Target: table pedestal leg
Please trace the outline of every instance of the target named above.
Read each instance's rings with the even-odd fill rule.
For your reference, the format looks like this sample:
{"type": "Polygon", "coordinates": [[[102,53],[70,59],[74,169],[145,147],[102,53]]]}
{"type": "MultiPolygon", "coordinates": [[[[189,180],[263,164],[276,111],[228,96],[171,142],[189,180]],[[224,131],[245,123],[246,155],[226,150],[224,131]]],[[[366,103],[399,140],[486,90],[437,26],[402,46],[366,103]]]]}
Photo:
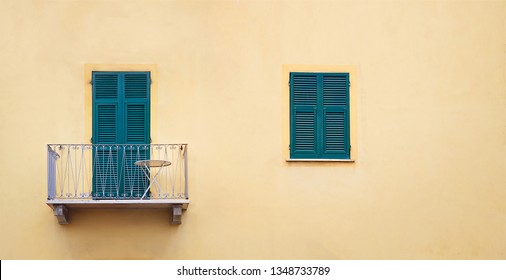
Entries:
{"type": "Polygon", "coordinates": [[[145,175],[150,181],[150,182],[149,186],[146,189],[142,197],[141,196],[141,201],[145,197],[147,193],[150,189],[153,184],[156,184],[158,187],[158,191],[160,191],[160,187],[156,179],[158,175],[161,170],[161,168],[159,168],[153,177],[153,178],[154,179],[150,180],[149,173],[150,170],[148,166],[146,165],[145,164],[143,169],[142,169],[145,175]]]}

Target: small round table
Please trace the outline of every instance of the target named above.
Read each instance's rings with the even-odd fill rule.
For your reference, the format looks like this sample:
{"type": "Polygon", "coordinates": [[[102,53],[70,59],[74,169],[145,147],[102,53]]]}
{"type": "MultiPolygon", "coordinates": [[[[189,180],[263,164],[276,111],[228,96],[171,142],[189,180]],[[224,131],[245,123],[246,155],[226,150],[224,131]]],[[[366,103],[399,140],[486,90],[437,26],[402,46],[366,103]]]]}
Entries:
{"type": "Polygon", "coordinates": [[[160,190],[160,186],[157,181],[157,177],[162,168],[171,165],[171,162],[170,162],[166,160],[140,160],[133,163],[137,166],[140,167],[147,178],[150,182],[149,186],[146,189],[142,197],[141,196],[141,201],[145,197],[148,191],[154,183],[158,187],[158,191],[160,190]],[[155,174],[151,180],[149,173],[152,168],[158,168],[158,170],[155,174]]]}

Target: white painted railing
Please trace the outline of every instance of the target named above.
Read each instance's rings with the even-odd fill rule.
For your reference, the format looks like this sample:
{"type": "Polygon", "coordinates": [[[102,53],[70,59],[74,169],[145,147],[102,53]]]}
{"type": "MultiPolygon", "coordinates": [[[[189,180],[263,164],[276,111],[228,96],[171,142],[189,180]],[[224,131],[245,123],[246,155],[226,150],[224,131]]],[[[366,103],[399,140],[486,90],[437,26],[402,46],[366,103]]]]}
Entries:
{"type": "Polygon", "coordinates": [[[64,199],[117,200],[176,199],[188,199],[188,189],[187,144],[149,144],[144,145],[130,144],[123,145],[117,144],[48,144],[47,149],[48,179],[48,200],[64,199]],[[147,160],[153,162],[170,162],[169,166],[155,167],[144,164],[147,160]]]}

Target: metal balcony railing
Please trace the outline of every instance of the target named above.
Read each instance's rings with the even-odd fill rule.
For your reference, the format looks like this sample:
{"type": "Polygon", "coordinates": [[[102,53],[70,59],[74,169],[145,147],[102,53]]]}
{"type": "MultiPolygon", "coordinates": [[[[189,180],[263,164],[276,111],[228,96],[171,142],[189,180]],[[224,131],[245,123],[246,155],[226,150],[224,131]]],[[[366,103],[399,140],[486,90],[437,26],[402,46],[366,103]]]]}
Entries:
{"type": "Polygon", "coordinates": [[[123,145],[117,144],[48,144],[47,149],[48,183],[48,201],[60,201],[85,200],[111,202],[105,200],[129,200],[146,201],[158,199],[163,200],[189,199],[188,190],[187,144],[149,144],[144,145],[130,144],[123,145]],[[153,161],[159,160],[171,162],[169,166],[147,168],[143,169],[142,162],[147,160],[153,161]]]}

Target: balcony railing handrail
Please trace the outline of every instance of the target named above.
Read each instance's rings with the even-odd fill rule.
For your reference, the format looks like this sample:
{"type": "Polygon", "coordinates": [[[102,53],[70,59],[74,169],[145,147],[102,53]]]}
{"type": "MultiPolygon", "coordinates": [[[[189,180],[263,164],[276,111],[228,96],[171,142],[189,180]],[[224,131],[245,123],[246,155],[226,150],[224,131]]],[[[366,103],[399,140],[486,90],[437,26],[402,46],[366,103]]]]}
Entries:
{"type": "Polygon", "coordinates": [[[134,161],[149,159],[163,159],[171,162],[171,166],[160,170],[155,190],[151,185],[151,199],[188,199],[188,179],[187,144],[83,144],[75,143],[73,144],[48,144],[47,159],[48,163],[48,199],[140,199],[142,194],[152,180],[153,174],[143,173],[140,167],[134,165],[134,161]]]}

